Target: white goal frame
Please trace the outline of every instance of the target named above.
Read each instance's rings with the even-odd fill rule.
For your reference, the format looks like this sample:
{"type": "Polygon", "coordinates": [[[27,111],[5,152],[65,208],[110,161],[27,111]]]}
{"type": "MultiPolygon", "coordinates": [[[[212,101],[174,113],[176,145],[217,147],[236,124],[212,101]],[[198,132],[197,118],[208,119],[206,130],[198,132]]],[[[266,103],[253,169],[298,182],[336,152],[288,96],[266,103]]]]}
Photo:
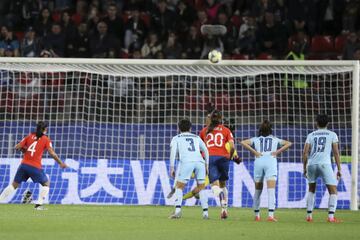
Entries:
{"type": "MultiPolygon", "coordinates": [[[[265,67],[269,66],[269,71],[271,70],[271,66],[282,66],[285,68],[288,66],[300,66],[304,67],[309,66],[344,66],[351,67],[353,79],[352,84],[352,116],[351,120],[352,124],[352,140],[351,155],[352,159],[351,168],[351,197],[350,210],[358,210],[358,178],[359,140],[359,86],[360,70],[359,61],[313,61],[315,60],[306,61],[262,60],[224,60],[216,64],[218,66],[225,66],[229,65],[234,66],[260,66],[265,67]]],[[[21,70],[28,71],[30,70],[25,66],[35,64],[44,64],[48,63],[63,67],[62,71],[68,71],[67,66],[74,64],[113,65],[122,66],[120,65],[134,66],[134,71],[136,71],[136,65],[168,66],[172,66],[176,69],[175,65],[189,66],[210,65],[211,63],[206,60],[155,60],[121,59],[82,59],[60,58],[0,58],[0,63],[5,70],[8,63],[16,63],[24,66],[21,70]]],[[[50,69],[39,69],[37,68],[33,71],[42,71],[46,72],[50,69]]],[[[161,76],[163,73],[159,72],[161,76]]]]}

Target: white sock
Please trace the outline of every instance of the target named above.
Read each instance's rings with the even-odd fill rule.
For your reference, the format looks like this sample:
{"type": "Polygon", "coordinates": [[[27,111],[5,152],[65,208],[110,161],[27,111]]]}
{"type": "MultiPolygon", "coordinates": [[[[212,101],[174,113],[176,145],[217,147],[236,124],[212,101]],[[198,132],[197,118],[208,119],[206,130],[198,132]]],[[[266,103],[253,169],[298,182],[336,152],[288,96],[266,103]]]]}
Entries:
{"type": "Polygon", "coordinates": [[[224,197],[222,205],[224,209],[225,208],[226,209],[228,205],[228,190],[225,186],[224,188],[221,188],[224,194],[224,197]]]}
{"type": "Polygon", "coordinates": [[[1,202],[5,201],[8,197],[10,195],[16,190],[11,183],[10,185],[6,187],[3,191],[0,196],[0,202],[1,202]]]}
{"type": "Polygon", "coordinates": [[[253,205],[256,217],[257,216],[259,216],[260,204],[260,198],[262,191],[263,190],[259,190],[255,189],[254,201],[253,205]]]}
{"type": "Polygon", "coordinates": [[[274,216],[275,204],[276,199],[275,198],[275,188],[268,188],[268,204],[269,216],[272,217],[274,216]]]}
{"type": "Polygon", "coordinates": [[[208,197],[205,191],[206,190],[201,190],[199,193],[200,200],[201,206],[204,212],[206,211],[207,213],[208,209],[208,197]]]}
{"type": "Polygon", "coordinates": [[[309,192],[308,191],[307,202],[307,217],[312,217],[312,212],[314,208],[315,197],[315,193],[309,192]]]}
{"type": "Polygon", "coordinates": [[[215,197],[219,197],[220,199],[220,203],[222,207],[223,205],[224,194],[222,190],[219,186],[215,185],[214,184],[211,188],[213,193],[215,197]]]}
{"type": "Polygon", "coordinates": [[[37,203],[38,204],[43,205],[45,199],[49,192],[49,187],[47,186],[41,186],[41,187],[38,200],[37,203]]]}
{"type": "Polygon", "coordinates": [[[329,210],[328,217],[330,218],[334,218],[335,210],[336,212],[337,202],[337,194],[330,194],[329,201],[329,210]]]}
{"type": "Polygon", "coordinates": [[[183,190],[178,188],[176,188],[175,193],[176,200],[175,201],[175,214],[177,214],[181,212],[181,208],[183,197],[183,190]]]}

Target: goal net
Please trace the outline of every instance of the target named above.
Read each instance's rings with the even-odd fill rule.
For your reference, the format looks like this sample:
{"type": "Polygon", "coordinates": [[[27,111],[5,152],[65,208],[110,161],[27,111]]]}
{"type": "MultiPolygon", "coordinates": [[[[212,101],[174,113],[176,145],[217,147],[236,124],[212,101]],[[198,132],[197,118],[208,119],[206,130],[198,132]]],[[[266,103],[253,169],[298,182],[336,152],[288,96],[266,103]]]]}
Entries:
{"type": "MultiPolygon", "coordinates": [[[[256,136],[259,123],[268,118],[273,124],[274,136],[293,142],[293,146],[278,158],[277,208],[301,208],[306,206],[307,181],[302,174],[302,150],[307,134],[315,129],[314,119],[318,113],[328,113],[331,117],[329,128],[339,134],[343,176],[338,185],[338,208],[357,209],[358,150],[359,74],[358,63],[342,61],[323,62],[259,61],[223,61],[219,64],[210,64],[206,61],[184,61],[65,59],[3,59],[0,66],[1,99],[0,110],[0,191],[12,181],[22,156],[14,150],[14,145],[33,130],[37,121],[44,120],[50,124],[48,134],[57,153],[70,167],[62,171],[48,155],[44,156],[43,165],[52,182],[48,202],[59,204],[172,204],[174,200],[165,198],[174,184],[168,173],[169,163],[169,142],[177,132],[176,122],[183,117],[189,117],[193,124],[192,132],[197,133],[204,125],[207,111],[214,107],[222,111],[225,121],[234,128],[234,135],[238,140],[256,136]]],[[[237,150],[244,162],[239,165],[231,163],[228,186],[230,206],[239,207],[252,207],[254,191],[253,172],[254,164],[253,157],[236,143],[237,150]]],[[[6,201],[13,203],[19,203],[25,190],[33,191],[35,200],[39,191],[39,186],[29,181],[21,185],[17,192],[6,201]]],[[[329,196],[324,185],[319,180],[316,196],[316,207],[326,208],[329,196]]],[[[208,189],[210,205],[218,204],[208,189]]],[[[196,205],[196,199],[188,199],[185,205],[196,205]]],[[[266,206],[267,199],[264,193],[261,205],[266,206]]],[[[196,184],[192,180],[187,189],[196,184]]]]}

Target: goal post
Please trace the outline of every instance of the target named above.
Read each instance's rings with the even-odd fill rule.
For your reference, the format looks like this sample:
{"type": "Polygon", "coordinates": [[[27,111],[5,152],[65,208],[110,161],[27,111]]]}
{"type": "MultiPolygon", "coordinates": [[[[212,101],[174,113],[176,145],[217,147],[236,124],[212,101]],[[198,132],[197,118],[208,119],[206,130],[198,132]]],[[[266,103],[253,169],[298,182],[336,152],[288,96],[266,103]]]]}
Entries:
{"type": "MultiPolygon", "coordinates": [[[[294,142],[292,148],[279,157],[279,178],[277,186],[277,207],[305,207],[306,181],[301,174],[301,157],[303,144],[308,133],[314,129],[314,118],[320,112],[327,112],[331,117],[330,129],[338,133],[343,160],[343,179],[339,181],[339,208],[358,210],[359,188],[359,75],[359,61],[242,61],[224,60],[217,64],[212,64],[205,60],[150,60],[120,59],[18,58],[0,58],[0,138],[2,143],[0,147],[0,191],[11,180],[21,157],[19,153],[14,152],[12,146],[33,128],[36,121],[45,120],[50,122],[49,134],[55,149],[71,168],[62,172],[48,159],[44,159],[45,169],[53,183],[48,202],[54,203],[117,204],[171,204],[165,197],[170,190],[172,182],[168,175],[169,144],[172,136],[177,133],[176,124],[181,117],[189,117],[193,123],[193,131],[197,132],[203,127],[207,109],[211,105],[221,110],[226,120],[235,128],[234,132],[237,139],[243,139],[256,135],[258,125],[265,117],[273,122],[275,135],[294,142]]],[[[237,150],[245,162],[239,165],[231,164],[229,187],[231,205],[237,207],[251,207],[253,192],[253,158],[237,144],[237,150]]],[[[323,187],[318,186],[316,206],[322,208],[327,206],[328,195],[323,187]]],[[[37,189],[32,183],[27,183],[9,201],[19,203],[23,189],[37,189]]],[[[188,200],[186,205],[194,205],[196,200],[188,200]]],[[[209,204],[217,204],[213,198],[209,204]]]]}

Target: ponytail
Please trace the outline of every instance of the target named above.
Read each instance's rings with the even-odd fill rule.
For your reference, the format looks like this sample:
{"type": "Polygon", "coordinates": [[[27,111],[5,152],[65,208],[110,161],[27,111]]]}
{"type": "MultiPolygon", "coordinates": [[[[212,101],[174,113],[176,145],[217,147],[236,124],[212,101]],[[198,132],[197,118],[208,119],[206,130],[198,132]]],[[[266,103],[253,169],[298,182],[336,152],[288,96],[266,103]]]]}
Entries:
{"type": "Polygon", "coordinates": [[[272,125],[269,120],[264,120],[261,124],[259,128],[259,134],[257,135],[265,137],[271,135],[272,133],[272,125]]]}
{"type": "Polygon", "coordinates": [[[46,123],[42,121],[41,121],[37,123],[36,132],[35,132],[37,139],[39,139],[45,134],[43,133],[46,128],[48,127],[46,123]]]}
{"type": "Polygon", "coordinates": [[[206,134],[211,133],[220,123],[221,125],[222,116],[220,111],[216,110],[212,111],[210,118],[210,122],[211,121],[207,129],[207,130],[206,134]]]}

